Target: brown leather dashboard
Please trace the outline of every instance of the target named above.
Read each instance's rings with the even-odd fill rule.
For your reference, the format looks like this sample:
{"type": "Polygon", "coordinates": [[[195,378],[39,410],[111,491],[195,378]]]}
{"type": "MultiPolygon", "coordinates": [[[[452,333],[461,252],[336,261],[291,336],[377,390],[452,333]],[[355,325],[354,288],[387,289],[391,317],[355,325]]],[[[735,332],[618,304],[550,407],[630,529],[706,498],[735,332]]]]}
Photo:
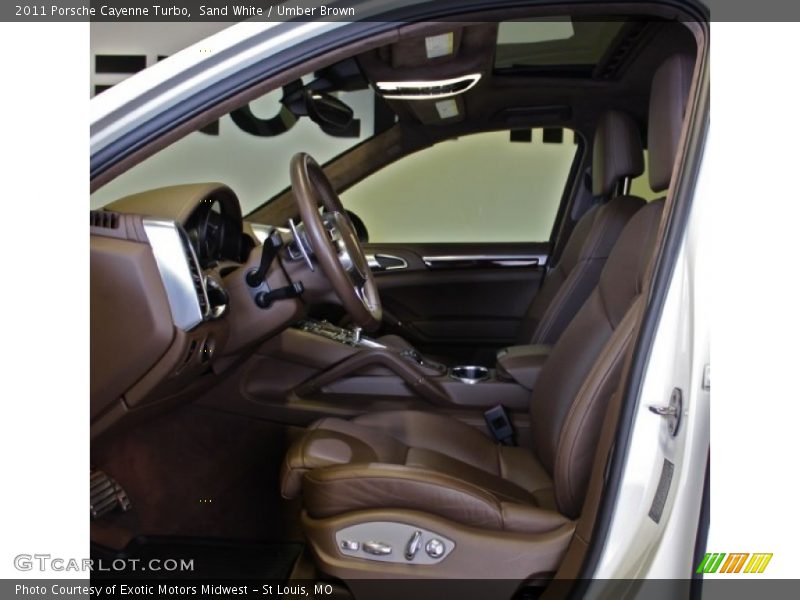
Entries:
{"type": "MultiPolygon", "coordinates": [[[[239,203],[233,191],[223,184],[207,183],[162,188],[129,196],[90,214],[90,269],[91,329],[90,412],[94,436],[141,408],[181,396],[212,383],[237,354],[279,332],[299,317],[305,307],[298,297],[279,302],[268,309],[259,308],[253,300],[253,289],[245,283],[245,274],[259,264],[262,249],[244,230],[239,203]]],[[[266,283],[272,289],[290,284],[278,259],[266,274],[266,283]]]]}

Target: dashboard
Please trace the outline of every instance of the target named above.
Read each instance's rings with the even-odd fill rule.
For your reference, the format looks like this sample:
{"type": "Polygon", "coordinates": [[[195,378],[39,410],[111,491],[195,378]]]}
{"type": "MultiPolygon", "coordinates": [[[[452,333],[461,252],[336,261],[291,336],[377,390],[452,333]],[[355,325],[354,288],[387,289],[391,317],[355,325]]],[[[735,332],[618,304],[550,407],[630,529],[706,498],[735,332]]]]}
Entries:
{"type": "Polygon", "coordinates": [[[273,261],[260,286],[248,285],[246,275],[259,267],[262,247],[244,223],[238,198],[228,186],[216,182],[165,187],[128,196],[90,213],[90,318],[91,332],[90,411],[93,424],[101,430],[143,408],[195,392],[199,386],[208,385],[244,352],[301,318],[306,308],[301,298],[287,298],[265,308],[253,300],[259,291],[278,289],[292,285],[280,259],[273,261]]]}

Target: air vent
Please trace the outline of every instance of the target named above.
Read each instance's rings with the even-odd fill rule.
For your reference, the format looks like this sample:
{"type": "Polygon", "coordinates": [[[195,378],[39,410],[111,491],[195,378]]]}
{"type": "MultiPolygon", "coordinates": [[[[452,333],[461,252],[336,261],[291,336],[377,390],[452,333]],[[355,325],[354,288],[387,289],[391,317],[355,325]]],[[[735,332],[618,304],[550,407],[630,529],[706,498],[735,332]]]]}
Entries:
{"type": "Polygon", "coordinates": [[[190,240],[188,236],[183,229],[180,229],[180,238],[183,246],[190,272],[193,284],[197,297],[201,312],[204,316],[208,314],[208,304],[207,295],[202,274],[199,268],[198,261],[190,240]]]}
{"type": "Polygon", "coordinates": [[[648,27],[648,22],[631,22],[624,30],[617,43],[613,45],[612,49],[598,67],[595,74],[595,78],[608,80],[614,78],[619,75],[624,64],[632,51],[641,40],[648,27]]]}
{"type": "Polygon", "coordinates": [[[114,212],[95,210],[90,212],[90,227],[96,227],[110,229],[117,229],[119,226],[119,214],[114,212]]]}

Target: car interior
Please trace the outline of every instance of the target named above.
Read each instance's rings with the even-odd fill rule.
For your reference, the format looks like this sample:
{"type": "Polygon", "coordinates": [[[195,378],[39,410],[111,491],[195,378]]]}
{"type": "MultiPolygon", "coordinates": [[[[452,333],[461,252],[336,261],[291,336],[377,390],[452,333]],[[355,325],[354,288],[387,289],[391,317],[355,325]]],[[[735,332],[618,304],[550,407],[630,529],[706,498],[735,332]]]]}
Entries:
{"type": "MultiPolygon", "coordinates": [[[[245,215],[235,189],[224,181],[184,183],[139,191],[90,212],[91,310],[91,536],[93,557],[190,556],[202,577],[329,581],[342,597],[377,597],[365,584],[387,579],[449,580],[492,579],[508,598],[545,591],[554,579],[579,578],[604,492],[604,472],[618,423],[622,392],[674,204],[673,192],[693,104],[696,64],[705,31],[673,9],[643,4],[638,10],[596,6],[514,10],[455,21],[400,24],[391,39],[371,38],[312,59],[299,70],[315,76],[255,86],[235,100],[241,104],[282,84],[285,109],[334,133],[352,124],[352,110],[338,97],[342,91],[371,90],[389,118],[376,134],[321,166],[311,146],[284,165],[292,185],[245,215]],[[341,193],[406,156],[424,154],[440,142],[488,131],[522,137],[533,128],[574,133],[577,148],[549,239],[517,242],[372,242],[361,218],[342,204],[341,193]],[[505,23],[536,24],[537,39],[498,43],[505,23]],[[630,186],[638,177],[653,192],[648,199],[633,195],[630,186]],[[547,36],[548,27],[569,22],[570,36],[547,36]]],[[[459,594],[483,598],[477,587],[459,594]]],[[[446,199],[456,213],[460,198],[446,199]]]]}

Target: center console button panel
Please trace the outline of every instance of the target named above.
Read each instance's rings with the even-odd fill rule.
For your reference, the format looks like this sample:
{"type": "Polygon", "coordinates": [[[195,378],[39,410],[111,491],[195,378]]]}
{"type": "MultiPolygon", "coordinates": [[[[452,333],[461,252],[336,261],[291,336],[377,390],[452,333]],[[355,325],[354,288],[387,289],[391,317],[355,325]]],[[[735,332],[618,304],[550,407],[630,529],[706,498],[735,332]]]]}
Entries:
{"type": "Polygon", "coordinates": [[[363,335],[360,328],[348,329],[336,326],[326,321],[306,320],[297,324],[300,330],[315,334],[351,346],[358,347],[384,349],[386,346],[373,339],[363,335]]]}

